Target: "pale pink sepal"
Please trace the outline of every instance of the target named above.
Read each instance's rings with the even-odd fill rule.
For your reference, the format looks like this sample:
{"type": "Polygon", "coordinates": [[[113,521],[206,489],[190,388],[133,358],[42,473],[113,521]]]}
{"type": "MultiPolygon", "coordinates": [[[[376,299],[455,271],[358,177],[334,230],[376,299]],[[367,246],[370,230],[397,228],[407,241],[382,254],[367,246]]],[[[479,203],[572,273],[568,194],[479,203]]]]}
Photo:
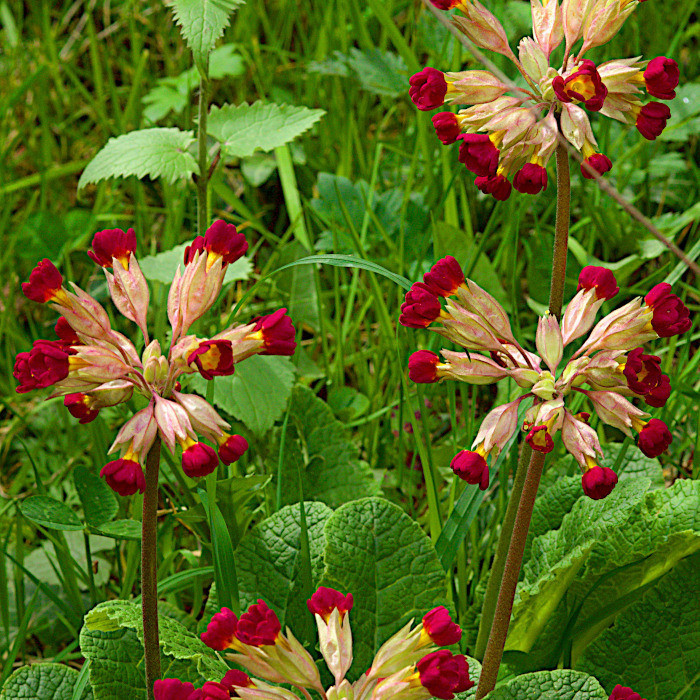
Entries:
{"type": "Polygon", "coordinates": [[[448,88],[445,101],[471,105],[488,103],[500,97],[511,88],[487,70],[470,70],[469,71],[453,72],[446,73],[448,88]]]}
{"type": "Polygon", "coordinates": [[[147,407],[139,411],[135,414],[121,428],[108,452],[110,454],[119,449],[127,448],[132,452],[144,456],[146,455],[156,437],[157,427],[154,414],[154,406],[152,401],[147,407]]]}
{"type": "Polygon", "coordinates": [[[543,52],[547,61],[553,50],[557,48],[563,39],[563,29],[561,8],[558,0],[531,0],[531,9],[533,25],[533,33],[543,52]]]}
{"type": "Polygon", "coordinates": [[[536,333],[536,345],[539,355],[545,362],[552,374],[556,374],[556,369],[563,356],[563,345],[562,334],[556,316],[548,313],[546,316],[540,317],[536,333]]]}
{"type": "Polygon", "coordinates": [[[482,450],[486,453],[493,451],[495,459],[518,427],[518,407],[524,397],[520,397],[512,402],[498,406],[489,412],[483,420],[472,445],[472,450],[482,445],[482,450]]]}
{"type": "Polygon", "coordinates": [[[564,136],[577,150],[581,150],[586,142],[595,147],[597,144],[586,112],[581,108],[574,104],[568,103],[562,103],[561,124],[561,131],[564,136]]]}
{"type": "Polygon", "coordinates": [[[464,17],[456,15],[451,18],[454,24],[478,47],[499,53],[517,62],[508,42],[507,36],[503,27],[498,19],[477,0],[471,0],[459,6],[463,13],[464,17]]]}
{"type": "Polygon", "coordinates": [[[578,54],[579,60],[589,49],[604,45],[617,34],[626,20],[636,7],[637,2],[629,2],[625,3],[618,0],[598,0],[586,19],[583,29],[583,45],[578,54]]]}
{"type": "Polygon", "coordinates": [[[561,8],[563,31],[566,41],[566,52],[568,53],[576,42],[582,35],[582,27],[590,11],[596,0],[563,0],[561,8]]]}
{"type": "Polygon", "coordinates": [[[597,434],[588,424],[577,419],[570,411],[565,410],[561,430],[562,439],[566,448],[574,457],[581,467],[588,468],[590,461],[596,461],[597,456],[602,456],[602,451],[597,434]]]}
{"type": "Polygon", "coordinates": [[[127,318],[136,323],[143,335],[145,344],[149,342],[147,326],[147,318],[150,296],[148,285],[133,252],[129,257],[128,269],[124,269],[121,264],[114,265],[114,272],[110,273],[105,267],[105,273],[113,302],[119,311],[127,318]]]}
{"type": "Polygon", "coordinates": [[[530,77],[534,83],[538,83],[546,73],[549,66],[547,58],[540,44],[530,37],[524,37],[519,43],[518,48],[519,58],[524,70],[530,77]]]}
{"type": "Polygon", "coordinates": [[[509,319],[507,314],[499,302],[491,295],[470,279],[466,279],[464,285],[459,287],[457,291],[458,298],[462,305],[469,311],[483,319],[501,341],[505,340],[517,346],[516,342],[513,336],[509,319]]]}
{"type": "Polygon", "coordinates": [[[341,616],[338,608],[334,608],[326,622],[323,617],[317,613],[314,615],[318,631],[319,647],[327,666],[334,678],[336,685],[340,684],[352,664],[353,654],[352,635],[348,612],[341,616]]]}
{"type": "Polygon", "coordinates": [[[75,346],[76,353],[70,356],[69,362],[70,366],[70,377],[99,384],[123,378],[133,371],[132,367],[126,364],[114,350],[91,345],[75,346]]]}
{"type": "Polygon", "coordinates": [[[509,370],[499,365],[490,358],[474,353],[463,353],[446,350],[440,350],[447,363],[438,365],[439,376],[460,380],[471,384],[482,385],[494,383],[509,375],[509,370]]]}
{"type": "Polygon", "coordinates": [[[230,430],[230,424],[223,419],[208,401],[202,397],[195,394],[188,394],[172,391],[172,398],[187,412],[191,425],[196,432],[206,436],[215,441],[221,436],[222,432],[230,430]]]}
{"type": "Polygon", "coordinates": [[[186,441],[188,437],[196,441],[196,436],[188,417],[187,413],[182,406],[172,401],[162,398],[156,394],[154,394],[156,404],[154,413],[158,426],[160,434],[165,444],[171,453],[175,452],[176,444],[186,441]]]}
{"type": "Polygon", "coordinates": [[[631,429],[635,423],[647,419],[649,414],[637,408],[627,399],[612,391],[583,391],[591,401],[598,416],[607,424],[619,429],[627,435],[632,436],[631,429]]]}
{"type": "Polygon", "coordinates": [[[562,320],[562,336],[564,346],[588,332],[594,323],[596,314],[606,299],[597,299],[595,288],[588,289],[582,288],[576,294],[566,308],[562,320]]]}

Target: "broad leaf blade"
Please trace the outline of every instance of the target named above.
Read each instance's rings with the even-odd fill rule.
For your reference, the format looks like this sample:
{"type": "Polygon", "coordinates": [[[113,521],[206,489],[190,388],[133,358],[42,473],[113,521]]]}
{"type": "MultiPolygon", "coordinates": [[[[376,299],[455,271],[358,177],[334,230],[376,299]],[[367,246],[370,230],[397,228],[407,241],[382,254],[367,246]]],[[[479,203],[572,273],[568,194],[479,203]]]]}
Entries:
{"type": "MultiPolygon", "coordinates": [[[[72,700],[79,675],[78,671],[66,665],[53,663],[35,663],[28,666],[24,666],[18,669],[7,679],[0,693],[0,700],[11,700],[19,698],[26,700],[72,700]]],[[[79,696],[81,700],[93,700],[92,689],[88,688],[79,696]]]]}
{"type": "Polygon", "coordinates": [[[585,673],[565,669],[560,670],[546,671],[522,675],[499,687],[487,696],[487,700],[608,700],[608,695],[597,680],[585,673]]]}
{"type": "Polygon", "coordinates": [[[20,503],[20,510],[25,517],[38,524],[51,529],[62,530],[82,530],[84,526],[70,507],[59,501],[50,497],[41,495],[31,496],[20,503]]]}
{"type": "Polygon", "coordinates": [[[79,466],[74,469],[73,477],[78,495],[83,506],[85,518],[89,525],[98,527],[112,520],[118,513],[118,502],[111,488],[95,473],[84,467],[79,466]]]}

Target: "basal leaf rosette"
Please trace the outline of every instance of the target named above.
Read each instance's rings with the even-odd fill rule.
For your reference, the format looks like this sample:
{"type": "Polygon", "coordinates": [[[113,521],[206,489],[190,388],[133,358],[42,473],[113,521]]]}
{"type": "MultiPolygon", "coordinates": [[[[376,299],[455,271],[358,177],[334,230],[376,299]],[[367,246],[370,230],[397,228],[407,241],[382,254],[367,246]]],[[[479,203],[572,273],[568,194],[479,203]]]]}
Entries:
{"type": "Polygon", "coordinates": [[[409,359],[409,378],[418,383],[429,383],[448,378],[475,384],[491,384],[510,377],[524,392],[515,400],[491,409],[482,422],[470,450],[460,451],[451,462],[452,470],[462,479],[485,490],[489,482],[488,456],[497,457],[518,427],[518,407],[527,397],[535,400],[520,426],[526,434],[526,440],[533,449],[547,454],[554,448],[554,437],[560,432],[563,443],[581,467],[584,492],[594,500],[606,497],[618,481],[614,471],[600,464],[603,454],[596,431],[589,424],[591,412],[570,409],[575,398],[582,395],[597,418],[631,436],[636,432],[639,449],[648,457],[657,457],[667,449],[673,438],[667,424],[634,405],[629,398],[642,399],[649,407],[663,407],[671,393],[669,378],[661,372],[659,357],[645,353],[643,345],[652,340],[685,333],[692,325],[688,310],[666,282],[654,286],[644,298],[636,298],[594,323],[601,305],[616,296],[619,290],[613,273],[606,268],[589,266],[580,271],[577,293],[567,307],[560,324],[551,313],[539,319],[536,337],[536,354],[524,349],[514,337],[506,312],[492,296],[464,276],[458,262],[449,255],[436,263],[407,293],[401,309],[400,324],[413,328],[429,328],[468,351],[441,350],[442,357],[428,350],[418,350],[409,359]],[[571,343],[587,336],[565,363],[563,354],[571,343]]]}
{"type": "Polygon", "coordinates": [[[101,409],[128,401],[135,393],[147,398],[148,406],[134,414],[120,429],[109,451],[120,455],[102,468],[101,475],[114,490],[125,497],[145,489],[143,466],[157,435],[172,453],[181,450],[183,472],[195,479],[213,472],[220,460],[226,465],[238,460],[249,447],[243,436],[230,434],[231,427],[202,396],[182,392],[179,379],[182,375],[198,373],[206,379],[233,374],[237,364],[254,355],[292,355],[295,349],[295,330],[285,308],[243,324],[232,325],[209,339],[189,333],[192,324],[209,310],[220,293],[227,267],[245,254],[249,244],[233,225],[218,219],[202,236],[197,236],[185,250],[183,267],[178,267],[168,295],[167,312],[172,331],[169,351],[164,355],[158,340],[149,338],[147,323],[150,296],[148,285],[137,261],[135,230],[107,229],[95,234],[88,256],[104,270],[111,299],[120,313],[139,327],[145,347],[140,356],[131,340],[111,327],[109,316],[98,301],[71,282],[68,290],[59,271],[48,258],[41,261],[21,288],[28,299],[49,305],[60,314],[55,327],[56,339],[35,341],[31,350],[17,354],[13,374],[18,383],[17,393],[52,387],[51,397],[62,396],[69,412],[83,424],[95,419],[101,409]],[[217,446],[216,450],[199,436],[217,446]]]}

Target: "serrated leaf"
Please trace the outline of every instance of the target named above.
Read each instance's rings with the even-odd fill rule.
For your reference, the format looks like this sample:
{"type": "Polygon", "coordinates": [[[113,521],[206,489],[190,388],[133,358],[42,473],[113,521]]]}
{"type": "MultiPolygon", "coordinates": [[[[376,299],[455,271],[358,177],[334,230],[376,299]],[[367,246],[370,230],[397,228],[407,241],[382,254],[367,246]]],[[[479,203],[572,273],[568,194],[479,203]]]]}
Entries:
{"type": "Polygon", "coordinates": [[[45,527],[58,530],[82,530],[84,526],[78,517],[69,506],[51,497],[40,495],[31,496],[20,503],[20,509],[23,515],[30,520],[45,527]]]}
{"type": "Polygon", "coordinates": [[[614,627],[607,629],[588,647],[576,666],[580,669],[594,674],[609,692],[618,683],[631,687],[645,698],[661,700],[667,698],[693,698],[700,695],[700,597],[700,555],[696,554],[680,562],[640,599],[616,618],[614,627]]]}
{"type": "Polygon", "coordinates": [[[271,103],[264,103],[259,101],[249,105],[245,103],[238,105],[227,104],[222,107],[212,107],[207,123],[207,132],[222,143],[222,149],[227,156],[241,158],[249,156],[257,150],[270,151],[289,142],[307,130],[326,113],[322,110],[289,105],[279,105],[271,103]]]}
{"type": "Polygon", "coordinates": [[[194,157],[188,150],[195,140],[191,131],[182,131],[176,128],[163,128],[159,127],[134,131],[110,139],[87,166],[83,172],[78,183],[79,190],[89,184],[113,177],[127,177],[133,175],[141,179],[148,176],[153,179],[163,178],[169,182],[173,182],[187,178],[193,174],[198,174],[198,166],[194,157]]]}
{"type": "MultiPolygon", "coordinates": [[[[138,261],[143,273],[147,280],[160,282],[164,284],[170,284],[174,278],[178,265],[182,268],[185,248],[191,243],[185,243],[152,256],[146,256],[138,261]]],[[[244,280],[248,278],[252,269],[252,264],[249,258],[243,257],[228,265],[224,279],[224,284],[239,280],[244,280]]]]}
{"type": "MultiPolygon", "coordinates": [[[[74,691],[79,675],[78,671],[65,665],[53,663],[35,663],[28,666],[23,666],[12,673],[6,681],[0,693],[0,700],[63,700],[73,700],[74,691]]],[[[80,696],[80,700],[93,700],[93,691],[87,687],[80,696]]]]}
{"type": "Polygon", "coordinates": [[[500,686],[486,696],[486,700],[607,700],[608,695],[594,677],[582,672],[563,669],[562,670],[546,671],[522,675],[500,686]]]}
{"type": "Polygon", "coordinates": [[[444,572],[430,540],[415,521],[394,504],[379,498],[366,498],[342,505],[329,519],[325,528],[326,541],[325,556],[326,570],[324,584],[341,591],[353,593],[355,603],[351,614],[354,645],[354,660],[350,675],[355,678],[369,667],[374,654],[380,645],[412,618],[418,620],[436,605],[445,604],[447,592],[444,572]]]}
{"type": "Polygon", "coordinates": [[[118,502],[111,488],[95,473],[84,467],[78,466],[73,470],[73,477],[78,495],[83,506],[86,521],[93,526],[100,526],[112,520],[118,512],[118,502]]]}
{"type": "Polygon", "coordinates": [[[208,56],[230,22],[231,14],[240,6],[244,4],[244,0],[166,0],[165,4],[172,8],[176,22],[180,26],[183,37],[192,51],[196,64],[205,65],[208,56]]]}
{"type": "MultiPolygon", "coordinates": [[[[236,365],[235,375],[216,378],[215,405],[243,422],[250,430],[260,437],[264,435],[282,414],[286,406],[294,381],[294,367],[288,357],[255,355],[236,365]]],[[[206,380],[199,376],[192,376],[189,381],[189,386],[206,396],[206,380]]]]}

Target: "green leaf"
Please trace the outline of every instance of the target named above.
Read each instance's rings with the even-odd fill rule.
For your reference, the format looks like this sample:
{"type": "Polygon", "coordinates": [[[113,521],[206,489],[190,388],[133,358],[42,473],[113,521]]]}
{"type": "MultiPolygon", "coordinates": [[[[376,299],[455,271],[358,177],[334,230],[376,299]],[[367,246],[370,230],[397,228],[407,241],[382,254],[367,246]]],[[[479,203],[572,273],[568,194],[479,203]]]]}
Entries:
{"type": "Polygon", "coordinates": [[[176,128],[163,128],[159,127],[134,131],[110,139],[87,166],[83,172],[78,183],[78,189],[111,177],[126,177],[134,175],[140,179],[148,176],[152,179],[163,178],[169,182],[173,182],[187,178],[198,171],[197,161],[188,150],[195,140],[191,131],[182,131],[176,128]]]}
{"type": "Polygon", "coordinates": [[[193,54],[195,62],[200,66],[205,66],[210,53],[230,22],[231,15],[245,0],[166,0],[165,4],[172,8],[176,22],[180,26],[182,34],[193,54]]]}
{"type": "Polygon", "coordinates": [[[486,696],[486,700],[607,700],[608,695],[595,678],[584,673],[567,669],[546,671],[522,675],[499,687],[486,696]]]}
{"type": "Polygon", "coordinates": [[[446,591],[445,573],[437,557],[433,545],[417,523],[394,504],[380,498],[366,498],[343,505],[329,519],[325,528],[326,541],[325,558],[326,567],[325,584],[344,592],[352,592],[355,602],[351,615],[354,643],[354,659],[351,674],[356,677],[368,668],[375,653],[381,644],[411,619],[418,619],[435,606],[446,602],[446,591]]]}
{"type": "MultiPolygon", "coordinates": [[[[186,243],[174,247],[167,251],[159,253],[153,256],[146,256],[138,261],[146,280],[160,282],[164,284],[170,284],[174,278],[179,264],[182,268],[185,248],[190,244],[186,243]]],[[[224,279],[224,285],[236,280],[244,280],[248,278],[252,269],[252,264],[249,258],[243,257],[228,265],[224,279]]]]}
{"type": "Polygon", "coordinates": [[[118,502],[114,493],[104,480],[92,471],[84,467],[78,466],[73,470],[73,477],[78,495],[83,506],[86,521],[93,526],[98,527],[112,520],[118,512],[118,502]]]}
{"type": "Polygon", "coordinates": [[[449,570],[456,555],[459,546],[468,532],[471,524],[486,494],[476,485],[467,485],[456,502],[453,509],[436,542],[436,551],[445,569],[449,570]]]}
{"type": "Polygon", "coordinates": [[[306,131],[326,113],[322,110],[289,105],[280,105],[258,101],[251,105],[244,103],[237,105],[226,104],[221,107],[213,106],[207,120],[207,133],[221,142],[223,151],[226,156],[240,158],[249,156],[257,150],[270,151],[291,141],[306,131]]]}
{"type": "MultiPolygon", "coordinates": [[[[269,430],[284,411],[294,382],[294,367],[288,357],[255,355],[236,365],[235,375],[217,378],[214,399],[215,405],[243,422],[253,432],[260,438],[269,430]]],[[[199,376],[192,376],[189,381],[190,386],[203,395],[206,395],[206,380],[199,376]]]]}
{"type": "Polygon", "coordinates": [[[609,692],[618,683],[631,687],[642,696],[650,699],[694,698],[700,695],[700,573],[700,555],[696,554],[680,562],[640,599],[618,616],[614,626],[606,630],[590,645],[576,664],[577,668],[594,674],[609,692]]]}
{"type": "MultiPolygon", "coordinates": [[[[0,693],[0,700],[71,700],[79,675],[78,671],[65,665],[53,663],[35,663],[28,666],[23,666],[9,676],[0,693]]],[[[81,700],[93,700],[93,691],[88,687],[80,696],[81,700]]]]}
{"type": "MultiPolygon", "coordinates": [[[[337,507],[348,501],[359,497],[377,495],[381,492],[368,465],[360,460],[357,446],[348,439],[345,426],[336,419],[331,408],[308,388],[297,385],[294,390],[289,408],[289,420],[284,445],[284,463],[282,473],[282,503],[287,504],[300,500],[299,481],[299,469],[301,469],[303,497],[307,500],[319,500],[332,507],[337,507]]],[[[278,450],[274,450],[273,464],[278,464],[278,450]]]]}
{"type": "Polygon", "coordinates": [[[85,527],[72,509],[63,503],[51,497],[39,495],[31,496],[20,503],[20,509],[23,515],[30,520],[45,527],[58,530],[81,530],[85,527]]]}
{"type": "Polygon", "coordinates": [[[405,93],[408,79],[408,69],[404,61],[399,55],[376,48],[365,51],[364,52],[353,47],[347,60],[350,67],[354,72],[362,87],[369,92],[381,96],[396,97],[405,93]]]}
{"type": "Polygon", "coordinates": [[[94,529],[102,535],[115,539],[136,540],[141,540],[141,523],[132,519],[123,519],[104,523],[100,526],[94,529]]]}
{"type": "Polygon", "coordinates": [[[353,420],[362,415],[370,408],[370,402],[366,395],[349,386],[333,386],[328,394],[328,405],[338,419],[345,422],[353,420]]]}

